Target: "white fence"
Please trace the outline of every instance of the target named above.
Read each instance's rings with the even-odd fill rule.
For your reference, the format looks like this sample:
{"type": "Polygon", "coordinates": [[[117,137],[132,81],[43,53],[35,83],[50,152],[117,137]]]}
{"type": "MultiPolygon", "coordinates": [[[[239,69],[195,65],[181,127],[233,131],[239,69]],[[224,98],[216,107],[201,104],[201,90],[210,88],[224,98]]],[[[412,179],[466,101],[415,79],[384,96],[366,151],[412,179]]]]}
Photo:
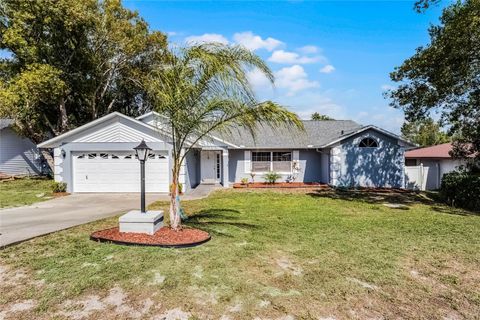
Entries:
{"type": "Polygon", "coordinates": [[[426,190],[426,186],[429,168],[422,165],[418,166],[405,166],[405,188],[412,190],[426,190]]]}

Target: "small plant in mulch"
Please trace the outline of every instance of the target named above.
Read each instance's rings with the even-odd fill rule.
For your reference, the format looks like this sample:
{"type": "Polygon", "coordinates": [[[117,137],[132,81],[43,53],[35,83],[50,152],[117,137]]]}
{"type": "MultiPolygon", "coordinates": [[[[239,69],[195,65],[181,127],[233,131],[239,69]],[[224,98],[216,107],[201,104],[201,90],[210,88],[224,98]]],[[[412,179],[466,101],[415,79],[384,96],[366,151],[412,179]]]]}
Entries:
{"type": "Polygon", "coordinates": [[[244,177],[246,178],[242,178],[241,180],[241,184],[243,185],[247,185],[248,183],[248,178],[244,177]]]}
{"type": "Polygon", "coordinates": [[[255,183],[254,177],[255,179],[256,173],[255,172],[251,172],[250,174],[252,181],[252,183],[255,183]]]}
{"type": "Polygon", "coordinates": [[[264,175],[264,177],[265,181],[270,184],[275,184],[277,180],[281,178],[281,175],[279,173],[273,172],[269,172],[264,175]]]}
{"type": "Polygon", "coordinates": [[[52,188],[54,193],[66,193],[67,188],[67,184],[64,182],[55,182],[52,188]]]}

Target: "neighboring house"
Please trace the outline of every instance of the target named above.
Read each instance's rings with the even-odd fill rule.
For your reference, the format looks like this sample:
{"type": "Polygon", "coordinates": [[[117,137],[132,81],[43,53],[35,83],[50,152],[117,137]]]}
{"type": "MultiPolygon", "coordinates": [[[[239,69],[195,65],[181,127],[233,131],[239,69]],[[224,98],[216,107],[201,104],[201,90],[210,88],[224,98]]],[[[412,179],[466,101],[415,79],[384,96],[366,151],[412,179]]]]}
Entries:
{"type": "MultiPolygon", "coordinates": [[[[269,171],[276,171],[282,175],[281,181],[319,182],[337,186],[404,187],[404,148],[412,145],[393,134],[373,126],[362,126],[352,121],[324,121],[304,121],[306,132],[289,129],[273,129],[266,125],[259,129],[254,140],[247,129],[237,128],[228,135],[213,134],[203,140],[188,154],[181,170],[180,182],[185,186],[184,191],[203,183],[207,184],[218,183],[228,188],[245,177],[251,179],[251,174],[255,173],[255,181],[263,181],[263,175],[269,171]]],[[[171,179],[171,164],[170,157],[172,148],[168,130],[160,130],[163,118],[152,112],[135,119],[115,112],[40,144],[39,148],[54,148],[55,180],[67,182],[68,192],[139,192],[139,165],[133,149],[143,138],[154,152],[146,162],[146,192],[168,192],[171,179]]]]}
{"type": "Polygon", "coordinates": [[[36,175],[41,173],[41,160],[39,152],[35,144],[30,139],[22,137],[13,130],[14,121],[10,119],[0,119],[0,173],[7,175],[36,175]]]}
{"type": "Polygon", "coordinates": [[[451,143],[445,143],[443,144],[421,148],[412,149],[405,152],[406,178],[406,187],[410,189],[431,190],[439,189],[441,184],[441,180],[444,174],[455,170],[457,167],[466,164],[462,161],[457,159],[453,159],[450,153],[452,147],[451,143]]]}

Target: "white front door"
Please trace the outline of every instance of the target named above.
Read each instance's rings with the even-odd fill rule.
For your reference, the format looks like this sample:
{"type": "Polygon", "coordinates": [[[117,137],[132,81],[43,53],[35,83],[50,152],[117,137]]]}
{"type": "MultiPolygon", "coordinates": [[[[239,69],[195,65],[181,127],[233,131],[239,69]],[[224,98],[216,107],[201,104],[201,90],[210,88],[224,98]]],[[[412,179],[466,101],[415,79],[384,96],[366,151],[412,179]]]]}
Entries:
{"type": "MultiPolygon", "coordinates": [[[[73,192],[140,192],[140,164],[133,150],[128,152],[100,152],[96,151],[84,152],[76,152],[72,154],[73,166],[73,192]]],[[[146,162],[145,175],[146,192],[168,192],[169,186],[169,174],[168,161],[166,152],[155,152],[151,154],[146,162]]]]}
{"type": "Polygon", "coordinates": [[[220,159],[220,151],[201,151],[201,179],[202,183],[215,183],[220,181],[220,170],[221,166],[220,159]]]}

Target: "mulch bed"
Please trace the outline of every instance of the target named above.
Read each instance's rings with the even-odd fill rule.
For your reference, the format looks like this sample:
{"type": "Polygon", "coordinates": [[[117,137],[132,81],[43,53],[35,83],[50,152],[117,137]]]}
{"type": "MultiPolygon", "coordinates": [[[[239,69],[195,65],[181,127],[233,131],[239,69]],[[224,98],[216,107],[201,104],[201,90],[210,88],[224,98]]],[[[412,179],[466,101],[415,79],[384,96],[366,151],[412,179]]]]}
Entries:
{"type": "Polygon", "coordinates": [[[232,186],[235,188],[320,188],[329,188],[329,186],[325,184],[318,183],[312,182],[311,183],[307,182],[289,182],[291,183],[284,182],[280,182],[272,184],[270,183],[258,182],[254,182],[256,183],[250,183],[246,184],[236,183],[232,186]]]}
{"type": "Polygon", "coordinates": [[[138,233],[131,233],[119,232],[119,227],[114,227],[108,229],[97,231],[91,234],[90,239],[101,242],[107,242],[126,245],[153,246],[181,248],[184,247],[191,247],[199,245],[209,241],[211,237],[209,233],[195,228],[184,228],[178,231],[175,231],[167,227],[163,227],[160,229],[153,235],[138,233]]]}

